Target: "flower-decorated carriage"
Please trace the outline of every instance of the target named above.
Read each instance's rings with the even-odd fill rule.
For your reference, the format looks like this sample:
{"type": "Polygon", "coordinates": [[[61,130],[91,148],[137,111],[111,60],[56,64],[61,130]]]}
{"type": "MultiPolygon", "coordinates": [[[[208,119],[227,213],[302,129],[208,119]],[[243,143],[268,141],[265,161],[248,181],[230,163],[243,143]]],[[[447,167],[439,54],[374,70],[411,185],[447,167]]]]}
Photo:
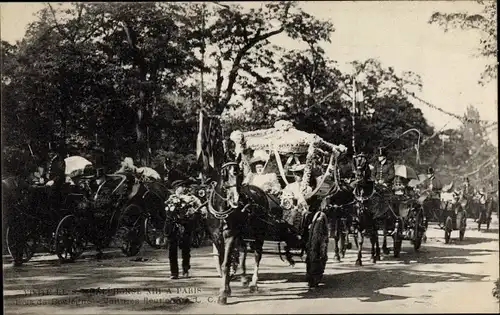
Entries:
{"type": "Polygon", "coordinates": [[[274,128],[246,132],[234,131],[230,137],[234,144],[236,155],[241,157],[241,162],[245,179],[242,189],[249,198],[246,211],[259,213],[258,224],[249,224],[243,233],[243,240],[247,243],[253,243],[252,235],[256,235],[255,228],[263,232],[265,241],[277,242],[280,256],[282,255],[280,243],[285,243],[285,254],[288,260],[293,263],[291,251],[306,253],[307,275],[309,286],[316,286],[322,278],[327,258],[328,228],[325,214],[320,210],[323,199],[330,191],[333,184],[331,175],[336,167],[337,158],[347,150],[345,146],[328,143],[317,135],[298,130],[288,121],[279,121],[274,124],[274,128]],[[261,167],[254,168],[254,164],[260,162],[261,167]]]}

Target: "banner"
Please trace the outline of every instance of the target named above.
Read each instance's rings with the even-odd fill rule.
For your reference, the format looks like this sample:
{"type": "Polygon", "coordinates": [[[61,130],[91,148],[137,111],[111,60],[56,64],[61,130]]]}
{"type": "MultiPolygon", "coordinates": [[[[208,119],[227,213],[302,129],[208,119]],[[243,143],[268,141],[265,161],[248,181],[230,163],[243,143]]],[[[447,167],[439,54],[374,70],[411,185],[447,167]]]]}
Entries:
{"type": "Polygon", "coordinates": [[[224,151],[222,130],[220,122],[217,117],[209,117],[202,111],[199,112],[199,129],[197,139],[197,159],[202,165],[204,170],[207,172],[218,169],[221,165],[223,161],[224,151]]]}

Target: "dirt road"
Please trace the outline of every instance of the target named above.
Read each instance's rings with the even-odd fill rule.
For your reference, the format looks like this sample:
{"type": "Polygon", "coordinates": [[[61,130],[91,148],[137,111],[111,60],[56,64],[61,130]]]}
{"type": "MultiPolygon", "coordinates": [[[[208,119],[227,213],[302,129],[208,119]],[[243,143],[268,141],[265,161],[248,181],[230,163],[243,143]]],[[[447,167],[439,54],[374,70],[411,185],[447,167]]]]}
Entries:
{"type": "MultiPolygon", "coordinates": [[[[494,215],[492,227],[489,232],[478,232],[474,223],[469,219],[465,240],[458,242],[458,231],[453,231],[451,244],[444,244],[443,231],[434,226],[429,226],[427,243],[423,244],[420,252],[415,253],[409,242],[403,242],[403,250],[399,259],[387,256],[375,265],[370,262],[367,243],[362,267],[354,267],[355,251],[351,249],[341,263],[332,260],[334,253],[330,253],[323,284],[312,292],[308,290],[304,275],[306,265],[299,262],[293,268],[281,261],[278,256],[264,255],[261,264],[259,291],[252,294],[236,280],[232,282],[232,296],[228,301],[229,305],[221,306],[215,303],[220,281],[215,270],[209,247],[194,250],[192,254],[192,271],[189,279],[170,280],[167,254],[165,250],[153,250],[146,246],[140,256],[144,261],[123,257],[118,251],[110,251],[103,260],[98,261],[90,254],[72,264],[59,265],[55,256],[37,256],[25,266],[14,268],[9,264],[4,264],[4,302],[6,314],[131,314],[186,313],[360,313],[499,312],[499,303],[492,295],[493,283],[499,276],[499,255],[498,218],[494,215]]],[[[248,257],[247,270],[253,270],[253,257],[248,257]]]]}

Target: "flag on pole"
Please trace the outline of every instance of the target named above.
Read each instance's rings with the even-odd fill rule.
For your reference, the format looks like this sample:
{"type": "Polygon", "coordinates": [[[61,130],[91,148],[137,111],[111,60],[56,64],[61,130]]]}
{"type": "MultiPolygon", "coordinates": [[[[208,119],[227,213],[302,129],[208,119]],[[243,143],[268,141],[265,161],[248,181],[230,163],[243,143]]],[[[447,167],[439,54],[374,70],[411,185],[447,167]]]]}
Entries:
{"type": "Polygon", "coordinates": [[[204,112],[200,110],[199,119],[199,130],[197,138],[197,160],[201,162],[205,171],[217,170],[221,166],[224,150],[222,140],[222,132],[219,120],[215,117],[207,117],[204,112]]]}
{"type": "Polygon", "coordinates": [[[355,85],[355,100],[358,108],[358,112],[361,114],[363,113],[365,109],[364,106],[364,96],[362,87],[360,83],[356,82],[355,85]]]}

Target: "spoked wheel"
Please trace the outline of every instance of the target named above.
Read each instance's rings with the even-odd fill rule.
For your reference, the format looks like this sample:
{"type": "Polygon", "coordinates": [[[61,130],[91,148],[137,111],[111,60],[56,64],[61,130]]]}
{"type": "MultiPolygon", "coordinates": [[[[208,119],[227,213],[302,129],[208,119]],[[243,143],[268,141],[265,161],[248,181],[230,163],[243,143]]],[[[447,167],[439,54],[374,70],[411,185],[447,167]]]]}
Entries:
{"type": "Polygon", "coordinates": [[[444,228],[445,234],[444,239],[445,237],[445,244],[449,244],[450,242],[451,237],[451,233],[453,229],[452,224],[452,219],[449,215],[446,219],[444,228]]]}
{"type": "Polygon", "coordinates": [[[17,265],[28,262],[34,255],[39,242],[38,238],[29,231],[24,231],[28,234],[20,237],[12,231],[9,225],[6,230],[6,243],[9,254],[14,259],[14,263],[17,265]],[[18,249],[20,246],[19,242],[24,242],[22,249],[18,249]]]}
{"type": "Polygon", "coordinates": [[[83,254],[85,247],[85,243],[83,235],[79,226],[77,218],[73,215],[66,215],[59,223],[56,232],[55,241],[56,253],[60,261],[64,263],[68,262],[72,262],[83,254]]]}
{"type": "Polygon", "coordinates": [[[414,250],[417,251],[421,248],[422,240],[425,229],[423,218],[423,216],[421,212],[416,213],[415,224],[415,229],[413,243],[414,250]]]}
{"type": "Polygon", "coordinates": [[[317,287],[322,279],[326,265],[327,260],[328,240],[328,227],[326,215],[322,212],[316,212],[314,215],[310,230],[309,231],[309,239],[306,246],[307,255],[306,262],[306,279],[310,288],[317,287]]]}
{"type": "Polygon", "coordinates": [[[165,248],[166,244],[166,237],[165,237],[162,229],[157,229],[149,216],[145,221],[145,239],[146,241],[152,248],[157,249],[165,248]]]}
{"type": "Polygon", "coordinates": [[[145,220],[143,216],[143,211],[141,207],[132,203],[124,209],[119,217],[116,236],[119,240],[120,248],[125,255],[129,257],[134,256],[138,254],[144,242],[145,236],[145,220]]]}

